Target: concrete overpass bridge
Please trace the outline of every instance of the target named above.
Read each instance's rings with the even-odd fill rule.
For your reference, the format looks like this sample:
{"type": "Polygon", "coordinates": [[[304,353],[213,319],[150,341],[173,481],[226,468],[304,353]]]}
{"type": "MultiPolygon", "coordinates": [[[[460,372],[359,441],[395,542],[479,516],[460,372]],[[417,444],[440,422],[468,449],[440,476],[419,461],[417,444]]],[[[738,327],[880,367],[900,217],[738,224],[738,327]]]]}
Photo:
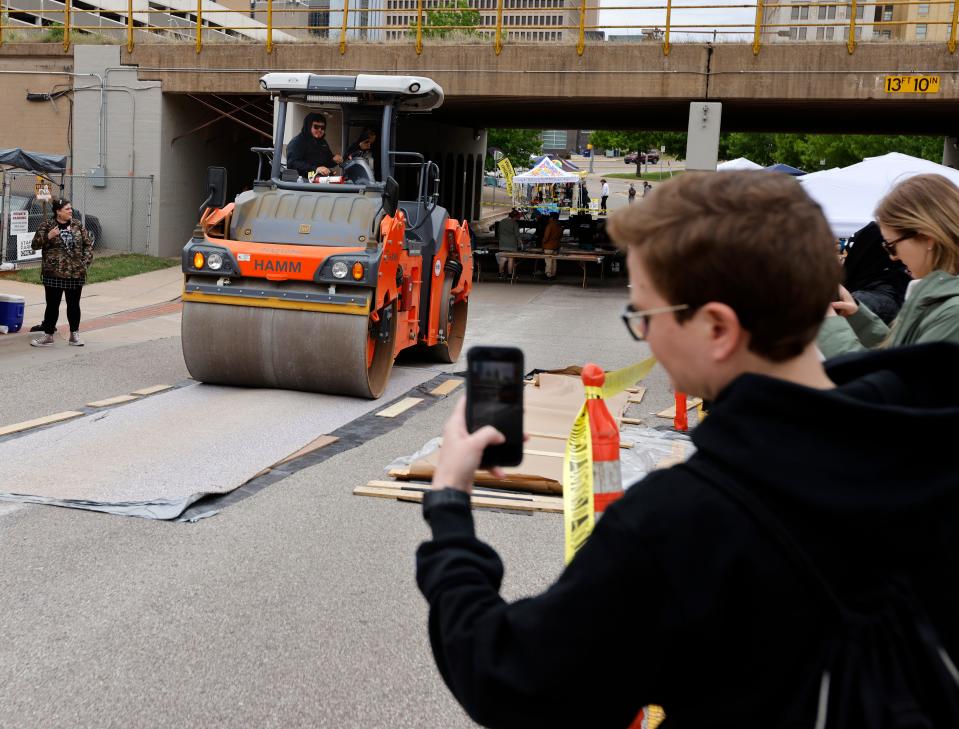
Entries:
{"type": "Polygon", "coordinates": [[[259,91],[258,77],[267,71],[300,70],[334,74],[405,73],[433,77],[446,89],[446,103],[435,115],[406,123],[400,143],[439,160],[445,182],[442,201],[457,217],[477,217],[486,127],[653,129],[686,130],[691,101],[722,101],[722,128],[727,131],[930,134],[953,138],[959,131],[959,60],[945,43],[861,43],[851,55],[844,43],[769,44],[757,55],[751,43],[672,44],[667,55],[659,43],[600,43],[588,45],[580,56],[573,44],[506,44],[498,54],[486,43],[432,43],[418,49],[411,43],[350,43],[343,53],[336,43],[264,45],[207,43],[200,54],[181,44],[139,44],[131,51],[121,46],[73,45],[67,54],[56,46],[7,44],[0,48],[0,79],[10,103],[0,110],[0,145],[64,152],[50,145],[61,127],[73,130],[69,146],[74,170],[154,177],[153,220],[148,251],[173,256],[194,227],[207,164],[226,164],[237,187],[252,177],[254,158],[247,148],[262,145],[271,132],[272,116],[267,96],[259,91]],[[932,93],[887,92],[887,76],[922,75],[938,77],[938,90],[932,93]],[[72,109],[26,102],[24,91],[36,96],[57,87],[74,89],[72,109]]]}

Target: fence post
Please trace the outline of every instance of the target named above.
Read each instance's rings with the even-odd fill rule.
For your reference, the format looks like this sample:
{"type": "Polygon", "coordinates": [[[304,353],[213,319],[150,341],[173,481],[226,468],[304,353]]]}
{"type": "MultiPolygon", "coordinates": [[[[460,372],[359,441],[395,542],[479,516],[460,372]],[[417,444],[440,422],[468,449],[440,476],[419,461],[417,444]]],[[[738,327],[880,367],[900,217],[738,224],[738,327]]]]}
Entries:
{"type": "Polygon", "coordinates": [[[849,33],[847,41],[847,51],[850,55],[854,53],[856,46],[855,36],[856,24],[857,0],[851,0],[850,11],[850,18],[849,33]]]}
{"type": "Polygon", "coordinates": [[[339,51],[341,55],[344,55],[346,51],[346,42],[348,22],[349,4],[349,0],[344,0],[343,19],[339,44],[339,51]]]}
{"type": "Polygon", "coordinates": [[[585,47],[585,28],[587,0],[582,0],[579,12],[579,34],[577,46],[577,55],[582,57],[585,47]]]}
{"type": "Polygon", "coordinates": [[[502,48],[502,32],[503,8],[504,0],[497,0],[497,11],[495,37],[495,55],[500,55],[502,48]]]}
{"type": "Polygon", "coordinates": [[[197,0],[196,27],[196,53],[199,54],[202,49],[202,4],[203,0],[197,0]]]}
{"type": "Polygon", "coordinates": [[[273,48],[273,42],[272,33],[273,29],[272,22],[272,0],[267,0],[267,30],[266,51],[268,54],[272,54],[273,48]]]}
{"type": "Polygon", "coordinates": [[[134,47],[133,20],[133,0],[128,0],[127,25],[127,49],[128,53],[132,53],[134,47]]]}
{"type": "Polygon", "coordinates": [[[762,21],[764,12],[764,0],[757,0],[753,43],[752,50],[755,57],[760,53],[762,21]]]}
{"type": "Polygon", "coordinates": [[[423,0],[417,0],[417,20],[416,33],[415,50],[417,55],[420,55],[422,51],[422,42],[423,8],[423,0]]]}
{"type": "Polygon", "coordinates": [[[664,56],[668,56],[670,51],[670,35],[671,13],[671,0],[667,0],[666,9],[666,15],[664,39],[663,50],[664,56]]]}
{"type": "Polygon", "coordinates": [[[950,54],[955,53],[957,46],[957,20],[959,20],[959,4],[954,4],[950,38],[947,45],[950,54]]]}
{"type": "Polygon", "coordinates": [[[63,34],[64,32],[63,44],[64,52],[68,52],[70,47],[71,25],[71,0],[64,0],[64,23],[63,34]]]}

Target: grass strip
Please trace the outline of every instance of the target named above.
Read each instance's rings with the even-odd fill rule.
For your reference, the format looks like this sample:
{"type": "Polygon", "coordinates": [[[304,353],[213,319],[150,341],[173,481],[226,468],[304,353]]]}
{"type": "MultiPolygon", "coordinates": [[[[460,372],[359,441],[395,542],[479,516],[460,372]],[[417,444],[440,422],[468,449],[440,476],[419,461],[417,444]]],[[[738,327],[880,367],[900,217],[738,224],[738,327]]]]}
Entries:
{"type": "MultiPolygon", "coordinates": [[[[179,265],[179,259],[159,258],[142,254],[123,254],[101,257],[97,258],[94,251],[94,259],[87,272],[86,283],[90,284],[119,279],[179,265]]],[[[38,267],[20,270],[10,278],[25,283],[40,284],[41,268],[38,267]]]]}

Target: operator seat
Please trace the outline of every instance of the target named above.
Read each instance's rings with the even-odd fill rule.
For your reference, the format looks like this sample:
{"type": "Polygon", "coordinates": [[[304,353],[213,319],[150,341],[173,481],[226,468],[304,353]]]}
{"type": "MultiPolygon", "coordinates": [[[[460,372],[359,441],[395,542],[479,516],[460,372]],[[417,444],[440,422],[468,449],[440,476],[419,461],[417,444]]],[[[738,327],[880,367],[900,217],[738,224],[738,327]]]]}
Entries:
{"type": "Polygon", "coordinates": [[[373,184],[375,181],[372,169],[367,161],[361,158],[357,158],[346,162],[342,167],[342,172],[345,182],[361,185],[373,184]]]}

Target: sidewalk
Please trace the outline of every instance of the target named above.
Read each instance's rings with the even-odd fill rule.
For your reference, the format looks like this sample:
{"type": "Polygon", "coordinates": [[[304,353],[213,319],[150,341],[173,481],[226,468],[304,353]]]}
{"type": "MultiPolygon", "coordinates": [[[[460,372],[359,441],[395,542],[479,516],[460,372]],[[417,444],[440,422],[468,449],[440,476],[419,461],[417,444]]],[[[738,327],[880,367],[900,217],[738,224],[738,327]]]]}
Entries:
{"type": "Polygon", "coordinates": [[[86,351],[95,351],[179,335],[179,300],[182,293],[183,281],[181,269],[177,266],[116,280],[84,286],[81,298],[82,320],[80,330],[86,344],[84,348],[69,347],[66,342],[67,319],[65,301],[61,302],[56,345],[48,348],[29,347],[30,327],[42,321],[45,303],[43,286],[0,278],[0,292],[24,297],[26,306],[23,327],[18,333],[0,335],[0,371],[17,368],[30,361],[46,362],[78,355],[86,351]]]}

